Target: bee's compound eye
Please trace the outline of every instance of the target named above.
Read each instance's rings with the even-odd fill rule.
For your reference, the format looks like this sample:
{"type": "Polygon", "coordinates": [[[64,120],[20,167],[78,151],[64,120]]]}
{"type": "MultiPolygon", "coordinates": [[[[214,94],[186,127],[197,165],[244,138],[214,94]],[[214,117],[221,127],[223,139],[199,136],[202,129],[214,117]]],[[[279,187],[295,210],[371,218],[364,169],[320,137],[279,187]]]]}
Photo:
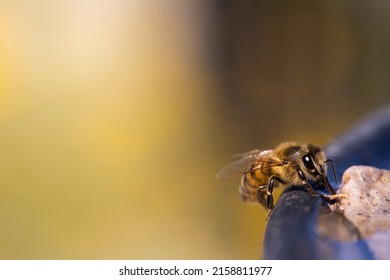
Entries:
{"type": "Polygon", "coordinates": [[[307,155],[304,155],[302,159],[305,167],[309,170],[315,170],[314,162],[313,161],[311,157],[307,155]]]}

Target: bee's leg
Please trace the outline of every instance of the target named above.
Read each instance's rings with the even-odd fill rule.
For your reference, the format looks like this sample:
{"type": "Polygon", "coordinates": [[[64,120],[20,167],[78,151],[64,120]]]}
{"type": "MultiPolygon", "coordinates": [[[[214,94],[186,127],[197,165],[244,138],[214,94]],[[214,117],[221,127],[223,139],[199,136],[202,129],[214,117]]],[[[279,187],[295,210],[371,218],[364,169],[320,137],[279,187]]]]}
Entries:
{"type": "Polygon", "coordinates": [[[338,194],[329,195],[323,194],[321,195],[326,201],[327,202],[330,204],[334,204],[338,202],[340,202],[340,200],[344,198],[348,198],[348,195],[346,194],[340,193],[338,194]]]}
{"type": "Polygon", "coordinates": [[[267,192],[267,209],[272,210],[274,205],[273,204],[273,189],[275,182],[275,178],[276,177],[272,176],[269,181],[267,192]]]}
{"type": "Polygon", "coordinates": [[[315,195],[319,195],[318,194],[313,188],[311,184],[309,183],[308,182],[302,171],[299,168],[298,170],[298,174],[302,181],[302,184],[307,187],[307,188],[311,194],[315,195]]]}
{"type": "MultiPolygon", "coordinates": [[[[277,181],[281,183],[284,183],[278,177],[272,176],[271,175],[269,182],[266,194],[267,196],[266,202],[266,206],[265,207],[268,211],[266,218],[267,221],[269,217],[274,206],[273,195],[273,189],[275,185],[276,180],[277,181]]],[[[263,196],[264,198],[264,193],[263,196]]]]}
{"type": "Polygon", "coordinates": [[[267,209],[272,210],[274,206],[273,201],[273,189],[275,185],[275,182],[278,181],[278,182],[283,183],[279,178],[275,176],[271,176],[269,182],[267,192],[267,209]]]}
{"type": "Polygon", "coordinates": [[[268,220],[268,218],[271,212],[271,208],[270,210],[267,205],[268,197],[267,191],[264,190],[268,187],[266,186],[262,186],[257,189],[257,195],[258,201],[266,210],[267,211],[266,220],[268,220]]]}
{"type": "Polygon", "coordinates": [[[271,213],[273,206],[269,207],[269,203],[271,202],[273,204],[272,202],[273,202],[272,194],[271,193],[271,198],[269,198],[268,191],[268,187],[266,184],[265,186],[261,186],[261,187],[257,189],[257,199],[262,206],[264,207],[267,212],[267,215],[265,219],[268,220],[268,218],[271,213]]]}
{"type": "Polygon", "coordinates": [[[267,197],[266,199],[267,191],[266,193],[265,188],[268,186],[260,186],[257,190],[257,198],[259,203],[266,209],[267,209],[267,197]]]}

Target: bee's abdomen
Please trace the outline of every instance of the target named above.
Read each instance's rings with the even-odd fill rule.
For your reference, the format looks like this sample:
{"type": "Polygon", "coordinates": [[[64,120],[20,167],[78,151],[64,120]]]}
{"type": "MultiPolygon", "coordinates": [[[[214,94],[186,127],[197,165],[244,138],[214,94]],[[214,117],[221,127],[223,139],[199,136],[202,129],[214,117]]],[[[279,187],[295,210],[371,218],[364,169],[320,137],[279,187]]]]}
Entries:
{"type": "Polygon", "coordinates": [[[259,170],[254,170],[251,172],[247,173],[242,176],[241,183],[239,187],[239,192],[241,196],[242,199],[246,202],[256,202],[257,200],[257,194],[258,188],[267,184],[269,184],[268,183],[264,175],[261,174],[259,170]]]}

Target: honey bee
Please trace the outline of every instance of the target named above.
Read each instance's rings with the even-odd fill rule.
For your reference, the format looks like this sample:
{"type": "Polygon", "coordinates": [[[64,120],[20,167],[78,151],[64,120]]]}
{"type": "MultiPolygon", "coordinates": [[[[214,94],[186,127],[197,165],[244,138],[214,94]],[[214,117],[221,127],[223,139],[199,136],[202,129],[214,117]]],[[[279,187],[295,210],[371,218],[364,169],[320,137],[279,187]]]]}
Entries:
{"type": "Polygon", "coordinates": [[[239,186],[239,192],[242,199],[246,202],[258,202],[268,210],[267,218],[274,206],[273,195],[273,191],[275,187],[286,187],[292,185],[305,185],[311,194],[319,195],[309,182],[313,182],[326,187],[331,195],[321,195],[332,201],[339,198],[330,184],[327,175],[327,162],[331,163],[336,183],[337,181],[333,163],[331,159],[326,159],[325,153],[319,146],[311,144],[305,144],[297,142],[283,142],[271,150],[253,150],[244,154],[238,159],[229,164],[225,167],[217,174],[217,178],[222,179],[241,175],[241,182],[239,186]]]}

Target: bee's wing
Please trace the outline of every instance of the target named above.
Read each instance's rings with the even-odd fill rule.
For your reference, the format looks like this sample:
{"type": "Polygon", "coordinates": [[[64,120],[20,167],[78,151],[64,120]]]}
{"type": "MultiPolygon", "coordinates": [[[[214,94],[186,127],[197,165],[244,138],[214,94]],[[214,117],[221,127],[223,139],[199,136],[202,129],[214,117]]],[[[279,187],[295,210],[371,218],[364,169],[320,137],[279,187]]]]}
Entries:
{"type": "Polygon", "coordinates": [[[226,179],[242,175],[248,172],[253,164],[256,162],[262,162],[261,158],[265,158],[271,154],[272,150],[252,150],[252,151],[239,155],[234,155],[235,158],[239,157],[238,159],[230,163],[217,173],[216,177],[219,179],[226,179]]]}

